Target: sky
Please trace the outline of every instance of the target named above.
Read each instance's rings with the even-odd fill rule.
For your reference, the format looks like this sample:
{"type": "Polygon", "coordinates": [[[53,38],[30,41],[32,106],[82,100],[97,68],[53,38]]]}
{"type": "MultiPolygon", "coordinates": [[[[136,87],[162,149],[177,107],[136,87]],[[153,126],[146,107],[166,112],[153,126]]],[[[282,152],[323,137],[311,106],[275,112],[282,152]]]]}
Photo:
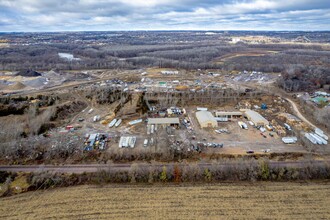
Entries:
{"type": "Polygon", "coordinates": [[[274,30],[307,31],[330,30],[330,0],[324,0],[96,0],[0,0],[0,32],[59,31],[104,31],[127,30],[240,30],[274,30]]]}

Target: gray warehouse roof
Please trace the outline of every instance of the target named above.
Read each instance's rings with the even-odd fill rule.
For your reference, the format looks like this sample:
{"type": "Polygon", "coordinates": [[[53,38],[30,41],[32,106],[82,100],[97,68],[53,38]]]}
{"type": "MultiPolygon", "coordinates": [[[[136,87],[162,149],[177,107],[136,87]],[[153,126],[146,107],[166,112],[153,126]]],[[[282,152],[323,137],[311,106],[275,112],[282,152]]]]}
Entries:
{"type": "Polygon", "coordinates": [[[250,117],[250,120],[256,124],[259,123],[269,124],[268,120],[266,119],[261,115],[259,113],[252,110],[247,109],[247,111],[246,109],[244,113],[249,119],[250,117]]]}
{"type": "Polygon", "coordinates": [[[179,118],[148,118],[148,125],[157,124],[179,124],[179,118]]]}
{"type": "Polygon", "coordinates": [[[215,121],[217,123],[216,119],[214,117],[211,112],[207,111],[197,111],[196,113],[196,117],[200,123],[201,123],[209,121],[215,121]]]}

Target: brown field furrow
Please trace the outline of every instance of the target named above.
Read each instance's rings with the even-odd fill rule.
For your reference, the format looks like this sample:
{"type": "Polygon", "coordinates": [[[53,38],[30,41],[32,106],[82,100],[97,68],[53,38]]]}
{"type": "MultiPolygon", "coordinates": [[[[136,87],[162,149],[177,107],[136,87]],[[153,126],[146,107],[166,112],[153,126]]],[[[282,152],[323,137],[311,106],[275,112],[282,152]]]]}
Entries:
{"type": "Polygon", "coordinates": [[[151,186],[131,185],[111,185],[102,187],[92,186],[81,186],[35,192],[31,192],[7,198],[0,199],[0,219],[46,219],[275,219],[330,219],[330,183],[310,183],[306,184],[296,183],[255,183],[255,185],[248,183],[227,183],[223,184],[187,186],[183,187],[175,185],[160,186],[156,185],[151,186]]]}

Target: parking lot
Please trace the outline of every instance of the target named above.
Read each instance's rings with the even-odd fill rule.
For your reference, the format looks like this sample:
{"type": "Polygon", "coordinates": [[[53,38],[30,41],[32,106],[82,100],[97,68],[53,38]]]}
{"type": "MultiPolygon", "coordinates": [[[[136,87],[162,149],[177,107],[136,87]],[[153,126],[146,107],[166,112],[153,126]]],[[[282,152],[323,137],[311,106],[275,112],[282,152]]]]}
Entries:
{"type": "Polygon", "coordinates": [[[281,137],[274,132],[267,131],[262,136],[260,130],[249,125],[247,130],[239,127],[238,121],[242,121],[248,124],[246,119],[233,119],[229,122],[218,122],[218,128],[213,128],[201,129],[199,124],[194,115],[195,111],[191,109],[189,113],[189,117],[192,121],[193,133],[196,138],[195,142],[212,143],[223,144],[223,148],[208,148],[207,152],[215,152],[233,154],[239,154],[246,153],[246,151],[251,150],[257,153],[272,152],[302,152],[306,150],[297,144],[293,144],[287,145],[282,142],[281,137]],[[228,131],[228,132],[217,133],[215,130],[218,130],[221,129],[228,131]],[[272,137],[268,134],[270,133],[274,136],[272,137]]]}

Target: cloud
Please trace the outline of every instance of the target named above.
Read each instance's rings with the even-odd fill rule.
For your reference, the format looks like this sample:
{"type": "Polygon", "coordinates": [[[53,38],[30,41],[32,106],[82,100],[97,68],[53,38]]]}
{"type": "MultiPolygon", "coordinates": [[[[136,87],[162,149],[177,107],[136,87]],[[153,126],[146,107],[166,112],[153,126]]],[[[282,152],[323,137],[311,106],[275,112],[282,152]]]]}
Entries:
{"type": "Polygon", "coordinates": [[[164,29],[168,30],[189,29],[208,30],[212,29],[217,30],[311,30],[330,30],[330,6],[327,0],[206,0],[202,1],[196,0],[73,0],[0,0],[0,31],[49,31],[82,30],[155,30],[164,29]]]}

